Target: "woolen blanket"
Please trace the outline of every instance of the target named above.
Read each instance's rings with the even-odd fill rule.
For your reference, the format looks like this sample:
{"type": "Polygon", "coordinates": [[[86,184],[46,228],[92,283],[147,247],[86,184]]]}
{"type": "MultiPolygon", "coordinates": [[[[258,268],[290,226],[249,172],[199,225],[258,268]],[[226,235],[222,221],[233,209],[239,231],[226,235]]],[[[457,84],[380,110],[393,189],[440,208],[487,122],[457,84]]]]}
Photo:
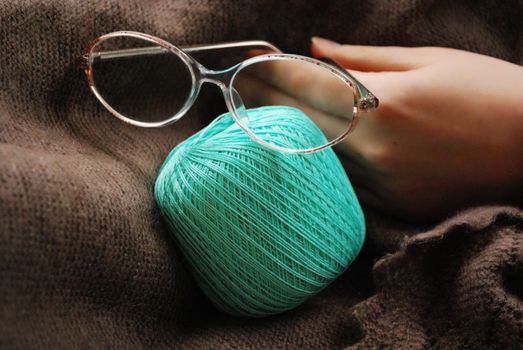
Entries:
{"type": "Polygon", "coordinates": [[[248,39],[268,39],[286,52],[308,54],[310,35],[324,36],[343,43],[418,46],[447,46],[481,53],[523,64],[523,2],[515,0],[296,1],[188,0],[129,1],[2,0],[0,10],[0,347],[8,349],[74,349],[125,348],[228,349],[443,348],[500,349],[519,348],[523,342],[523,210],[500,203],[465,210],[428,226],[418,227],[394,221],[365,208],[368,230],[366,243],[356,262],[333,284],[294,310],[264,319],[236,319],[215,309],[197,287],[154,202],[152,188],[159,167],[171,148],[198,130],[225,109],[219,90],[206,88],[196,105],[179,123],[160,129],[144,129],[126,125],[110,115],[91,94],[76,61],[91,38],[116,30],[134,30],[156,35],[181,45],[248,39]]]}

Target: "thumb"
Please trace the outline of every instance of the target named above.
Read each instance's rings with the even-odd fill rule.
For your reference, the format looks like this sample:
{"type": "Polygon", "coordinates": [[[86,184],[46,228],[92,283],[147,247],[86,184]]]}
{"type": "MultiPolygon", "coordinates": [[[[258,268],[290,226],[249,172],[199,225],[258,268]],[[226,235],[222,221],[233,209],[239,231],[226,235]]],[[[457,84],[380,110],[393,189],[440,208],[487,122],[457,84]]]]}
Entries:
{"type": "Polygon", "coordinates": [[[376,72],[385,71],[404,71],[419,68],[426,65],[434,60],[433,56],[434,52],[431,48],[419,47],[413,48],[390,46],[369,46],[347,45],[341,45],[330,40],[318,37],[311,37],[311,52],[315,58],[328,57],[334,60],[339,64],[349,69],[353,69],[361,71],[372,71],[376,72]]]}

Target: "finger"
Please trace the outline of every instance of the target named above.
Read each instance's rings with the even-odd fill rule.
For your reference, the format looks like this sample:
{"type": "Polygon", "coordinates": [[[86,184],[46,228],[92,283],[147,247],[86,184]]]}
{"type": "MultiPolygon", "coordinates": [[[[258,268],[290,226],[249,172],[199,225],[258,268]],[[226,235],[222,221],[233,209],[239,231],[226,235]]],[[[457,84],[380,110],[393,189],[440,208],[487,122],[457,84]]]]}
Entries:
{"type": "Polygon", "coordinates": [[[408,73],[395,71],[379,72],[365,72],[350,69],[349,73],[352,75],[380,100],[380,107],[387,100],[395,95],[398,91],[398,86],[401,86],[402,82],[406,81],[406,74],[408,73]]]}
{"type": "Polygon", "coordinates": [[[293,107],[301,111],[311,119],[321,130],[329,140],[332,140],[345,132],[350,126],[351,121],[339,117],[313,107],[303,101],[291,96],[269,84],[253,76],[242,75],[236,83],[235,88],[239,93],[244,103],[247,108],[263,106],[267,106],[280,105],[293,107]]]}
{"type": "MultiPolygon", "coordinates": [[[[296,98],[254,76],[242,75],[235,83],[235,88],[239,93],[246,108],[250,108],[264,106],[273,106],[280,105],[293,107],[301,111],[311,119],[320,129],[325,135],[329,141],[334,139],[345,133],[350,128],[352,121],[324,111],[308,104],[304,101],[296,98]]],[[[355,155],[364,154],[363,150],[372,147],[372,142],[375,138],[376,131],[375,114],[381,113],[379,108],[365,113],[361,113],[358,124],[354,132],[350,133],[347,137],[336,146],[336,151],[353,158],[358,157],[355,155]]],[[[360,157],[362,162],[364,162],[363,157],[360,157]]]]}
{"type": "Polygon", "coordinates": [[[314,57],[328,57],[334,60],[346,68],[355,70],[380,72],[385,71],[403,71],[415,69],[424,66],[434,61],[435,48],[419,47],[411,48],[407,47],[387,46],[372,46],[342,45],[326,39],[318,37],[312,37],[311,52],[314,57]]]}
{"type": "MultiPolygon", "coordinates": [[[[315,108],[340,117],[351,120],[353,116],[354,98],[354,92],[350,86],[329,71],[313,64],[287,60],[275,60],[254,64],[246,68],[240,72],[237,77],[244,75],[253,75],[291,96],[301,100],[315,108]]],[[[398,82],[404,80],[404,72],[365,72],[350,70],[352,75],[383,102],[397,90],[398,82]]]]}
{"type": "Polygon", "coordinates": [[[277,88],[288,95],[303,101],[314,108],[319,109],[328,113],[337,115],[348,120],[352,120],[354,101],[354,96],[353,89],[346,83],[328,70],[319,66],[307,62],[296,60],[271,60],[257,63],[246,67],[237,76],[248,75],[252,75],[277,88]]]}
{"type": "MultiPolygon", "coordinates": [[[[351,125],[352,120],[347,120],[316,108],[282,91],[254,76],[243,75],[235,86],[241,97],[246,108],[282,105],[296,108],[309,117],[330,141],[335,139],[347,132],[351,125]]],[[[373,120],[377,118],[374,114],[381,113],[380,108],[361,114],[359,122],[354,132],[350,133],[347,137],[335,146],[336,152],[344,155],[363,166],[368,161],[361,155],[369,153],[368,150],[373,148],[378,128],[373,120]]],[[[364,76],[369,73],[363,73],[364,76]]]]}

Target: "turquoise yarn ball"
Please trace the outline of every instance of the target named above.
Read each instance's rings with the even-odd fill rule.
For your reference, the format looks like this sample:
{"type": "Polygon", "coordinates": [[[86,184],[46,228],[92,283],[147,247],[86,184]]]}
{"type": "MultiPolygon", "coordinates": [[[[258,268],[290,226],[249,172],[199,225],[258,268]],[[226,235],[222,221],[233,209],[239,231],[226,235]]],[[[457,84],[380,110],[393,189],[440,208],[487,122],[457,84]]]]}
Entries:
{"type": "MultiPolygon", "coordinates": [[[[177,146],[171,151],[160,170],[155,185],[155,197],[162,214],[191,268],[196,281],[207,296],[218,308],[232,315],[258,317],[279,313],[296,307],[321,290],[340,275],[358,255],[364,241],[365,227],[363,213],[344,169],[333,151],[329,149],[310,154],[288,154],[271,150],[251,140],[234,121],[230,114],[226,113],[217,118],[210,125],[177,146]]],[[[249,127],[258,134],[263,134],[284,146],[296,148],[307,138],[325,138],[320,130],[298,109],[274,106],[249,110],[249,127]]]]}

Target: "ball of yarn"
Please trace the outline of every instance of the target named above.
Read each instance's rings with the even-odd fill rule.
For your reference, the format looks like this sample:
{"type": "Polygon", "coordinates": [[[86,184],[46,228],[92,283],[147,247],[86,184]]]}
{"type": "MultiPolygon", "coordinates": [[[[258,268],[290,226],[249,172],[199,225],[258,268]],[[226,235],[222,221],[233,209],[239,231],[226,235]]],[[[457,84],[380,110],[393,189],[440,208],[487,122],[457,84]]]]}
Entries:
{"type": "MultiPolygon", "coordinates": [[[[161,168],[155,184],[155,196],[164,218],[189,264],[197,282],[207,296],[216,306],[229,314],[254,317],[262,317],[294,308],[324,288],[344,271],[356,257],[364,241],[365,227],[361,208],[346,174],[334,152],[330,149],[310,154],[291,154],[274,151],[255,142],[235,123],[231,115],[227,113],[217,118],[210,125],[177,146],[171,151],[161,168]]],[[[249,110],[249,127],[259,135],[264,135],[283,146],[297,149],[304,140],[324,138],[320,130],[299,110],[288,107],[271,106],[249,110]]]]}

